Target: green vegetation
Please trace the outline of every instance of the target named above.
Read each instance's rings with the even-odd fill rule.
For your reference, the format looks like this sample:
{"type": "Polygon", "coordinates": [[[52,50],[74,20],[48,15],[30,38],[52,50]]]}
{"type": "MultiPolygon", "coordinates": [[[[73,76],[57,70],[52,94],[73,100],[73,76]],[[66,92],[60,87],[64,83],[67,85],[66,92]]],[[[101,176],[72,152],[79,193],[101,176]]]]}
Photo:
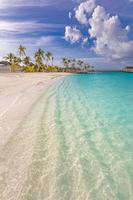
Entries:
{"type": "Polygon", "coordinates": [[[126,66],[123,70],[123,71],[128,72],[133,72],[133,66],[126,66]]]}
{"type": "Polygon", "coordinates": [[[30,57],[26,55],[26,47],[25,47],[21,45],[18,48],[17,56],[16,54],[10,53],[5,56],[4,59],[9,62],[10,70],[12,72],[18,71],[29,72],[59,72],[78,73],[83,73],[92,72],[94,71],[93,67],[86,63],[82,60],[76,59],[62,58],[62,61],[63,67],[54,66],[54,58],[52,53],[50,52],[46,52],[43,50],[39,48],[34,54],[34,63],[32,62],[30,57]]]}
{"type": "Polygon", "coordinates": [[[126,69],[133,69],[133,66],[128,66],[126,67],[124,68],[126,69]]]}
{"type": "Polygon", "coordinates": [[[20,57],[15,56],[13,53],[11,53],[7,54],[4,58],[6,60],[10,63],[9,67],[10,65],[10,70],[11,72],[15,72],[18,68],[19,64],[21,61],[20,57]]]}

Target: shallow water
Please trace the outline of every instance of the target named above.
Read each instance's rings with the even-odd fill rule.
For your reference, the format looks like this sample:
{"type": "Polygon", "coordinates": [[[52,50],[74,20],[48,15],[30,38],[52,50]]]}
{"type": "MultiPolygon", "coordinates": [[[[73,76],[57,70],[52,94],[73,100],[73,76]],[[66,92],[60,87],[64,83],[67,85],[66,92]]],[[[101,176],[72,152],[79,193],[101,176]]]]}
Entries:
{"type": "Polygon", "coordinates": [[[62,186],[62,196],[66,190],[66,199],[78,199],[86,199],[87,197],[91,199],[133,199],[133,74],[119,73],[101,73],[103,74],[76,75],[68,77],[62,82],[56,93],[56,126],[58,130],[57,132],[59,153],[58,162],[58,174],[65,172],[59,181],[60,186],[62,186]],[[78,189],[79,192],[75,198],[75,196],[78,189]]]}
{"type": "Polygon", "coordinates": [[[100,74],[76,75],[71,75],[64,78],[59,81],[45,92],[35,105],[25,120],[19,128],[17,132],[18,135],[5,147],[4,156],[8,158],[3,164],[12,171],[5,172],[3,181],[0,184],[7,189],[0,189],[1,195],[1,199],[45,200],[49,199],[54,200],[133,200],[133,74],[127,73],[98,73],[100,74]],[[16,190],[14,189],[13,182],[15,176],[17,181],[19,180],[20,185],[16,186],[16,190]],[[12,158],[9,159],[9,156],[14,158],[16,164],[12,164],[12,158]],[[26,160],[28,164],[22,167],[21,163],[26,162],[26,160]],[[18,141],[18,146],[14,147],[15,141],[18,141]],[[19,140],[26,137],[26,134],[28,139],[19,140]],[[30,145],[33,149],[28,149],[30,145]],[[25,152],[24,156],[21,152],[25,152]],[[8,183],[4,180],[8,179],[8,183]],[[14,193],[11,193],[11,188],[14,193]]]}

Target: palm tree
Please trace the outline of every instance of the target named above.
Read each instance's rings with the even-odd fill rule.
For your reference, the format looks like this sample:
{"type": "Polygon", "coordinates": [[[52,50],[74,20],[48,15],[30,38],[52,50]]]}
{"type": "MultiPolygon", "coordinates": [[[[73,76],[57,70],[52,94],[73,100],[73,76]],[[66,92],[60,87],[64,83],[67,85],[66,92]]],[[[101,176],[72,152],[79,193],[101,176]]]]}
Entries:
{"type": "Polygon", "coordinates": [[[11,71],[14,72],[20,67],[19,64],[21,63],[21,59],[19,57],[15,56],[14,55],[11,66],[11,71]]]}
{"type": "Polygon", "coordinates": [[[52,55],[51,59],[52,63],[52,67],[53,65],[54,57],[52,55]]]}
{"type": "Polygon", "coordinates": [[[71,59],[67,59],[68,67],[71,68],[72,59],[71,61],[71,59]]]}
{"type": "Polygon", "coordinates": [[[26,47],[25,47],[21,45],[19,45],[18,50],[18,55],[19,55],[21,60],[20,63],[22,63],[23,66],[23,60],[26,55],[26,47]]]}
{"type": "Polygon", "coordinates": [[[62,59],[62,62],[65,68],[66,61],[66,58],[64,56],[62,59]]]}
{"type": "Polygon", "coordinates": [[[14,66],[14,61],[15,55],[12,53],[7,54],[4,58],[6,60],[10,63],[10,69],[11,73],[13,71],[15,71],[14,66]]]}
{"type": "Polygon", "coordinates": [[[53,59],[51,59],[52,57],[52,53],[50,52],[48,52],[45,54],[46,58],[46,64],[48,68],[48,62],[53,59]]]}
{"type": "Polygon", "coordinates": [[[18,53],[21,59],[22,57],[22,60],[25,55],[26,57],[26,47],[25,47],[21,45],[18,47],[18,53]]]}
{"type": "Polygon", "coordinates": [[[76,60],[74,59],[72,59],[71,63],[72,61],[72,68],[75,68],[76,64],[76,60]]]}
{"type": "Polygon", "coordinates": [[[37,70],[39,73],[41,66],[42,68],[44,56],[44,51],[42,49],[38,49],[37,53],[36,51],[35,54],[35,63],[37,67],[37,70]]]}
{"type": "Polygon", "coordinates": [[[79,65],[80,69],[83,67],[84,62],[82,60],[78,60],[77,63],[79,65]]]}
{"type": "Polygon", "coordinates": [[[15,56],[14,55],[13,62],[14,65],[20,65],[18,64],[22,61],[21,60],[19,57],[15,56]]]}
{"type": "Polygon", "coordinates": [[[63,63],[65,68],[68,68],[70,61],[70,60],[64,57],[63,59],[62,57],[62,61],[63,63]]]}
{"type": "Polygon", "coordinates": [[[13,63],[13,60],[15,55],[12,53],[7,54],[4,58],[6,60],[11,64],[13,63]]]}
{"type": "Polygon", "coordinates": [[[29,65],[31,60],[32,59],[28,56],[26,56],[23,60],[24,65],[29,65]]]}
{"type": "Polygon", "coordinates": [[[88,71],[91,69],[91,66],[88,64],[85,65],[85,70],[88,71]]]}
{"type": "Polygon", "coordinates": [[[41,59],[45,59],[44,55],[45,53],[40,47],[37,52],[38,52],[38,54],[43,58],[41,59]]]}

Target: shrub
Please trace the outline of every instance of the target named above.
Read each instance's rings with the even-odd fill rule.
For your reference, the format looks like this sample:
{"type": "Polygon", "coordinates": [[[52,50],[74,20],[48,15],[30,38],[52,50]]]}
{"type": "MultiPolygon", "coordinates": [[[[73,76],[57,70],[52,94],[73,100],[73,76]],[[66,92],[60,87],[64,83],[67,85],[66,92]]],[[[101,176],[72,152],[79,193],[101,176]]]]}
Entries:
{"type": "Polygon", "coordinates": [[[11,72],[16,72],[16,71],[18,68],[19,67],[15,64],[11,64],[10,67],[11,72]]]}
{"type": "Polygon", "coordinates": [[[24,72],[35,72],[36,71],[34,67],[35,66],[25,66],[23,69],[24,72]]]}
{"type": "Polygon", "coordinates": [[[58,68],[55,66],[48,66],[47,71],[50,72],[58,72],[58,68]]]}

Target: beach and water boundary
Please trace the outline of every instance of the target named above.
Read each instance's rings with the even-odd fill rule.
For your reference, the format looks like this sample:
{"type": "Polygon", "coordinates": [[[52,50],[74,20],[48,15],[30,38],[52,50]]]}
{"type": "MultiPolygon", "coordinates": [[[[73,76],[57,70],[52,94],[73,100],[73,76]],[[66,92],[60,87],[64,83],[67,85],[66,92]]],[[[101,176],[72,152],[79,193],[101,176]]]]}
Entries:
{"type": "MultiPolygon", "coordinates": [[[[1,131],[0,166],[0,199],[4,200],[19,199],[29,200],[38,199],[38,200],[49,199],[53,200],[60,199],[66,200],[70,199],[74,200],[95,199],[132,199],[133,193],[133,175],[132,171],[133,157],[133,146],[132,148],[133,137],[132,133],[133,127],[132,123],[133,113],[132,103],[133,95],[132,85],[133,83],[133,75],[124,73],[99,73],[101,74],[75,75],[57,77],[53,74],[49,74],[49,79],[42,75],[32,75],[31,79],[26,74],[24,79],[22,75],[8,75],[5,80],[7,85],[0,88],[1,94],[1,110],[1,131]],[[19,78],[19,83],[13,80],[19,78]]],[[[5,84],[3,81],[1,76],[2,83],[5,84]]]]}

